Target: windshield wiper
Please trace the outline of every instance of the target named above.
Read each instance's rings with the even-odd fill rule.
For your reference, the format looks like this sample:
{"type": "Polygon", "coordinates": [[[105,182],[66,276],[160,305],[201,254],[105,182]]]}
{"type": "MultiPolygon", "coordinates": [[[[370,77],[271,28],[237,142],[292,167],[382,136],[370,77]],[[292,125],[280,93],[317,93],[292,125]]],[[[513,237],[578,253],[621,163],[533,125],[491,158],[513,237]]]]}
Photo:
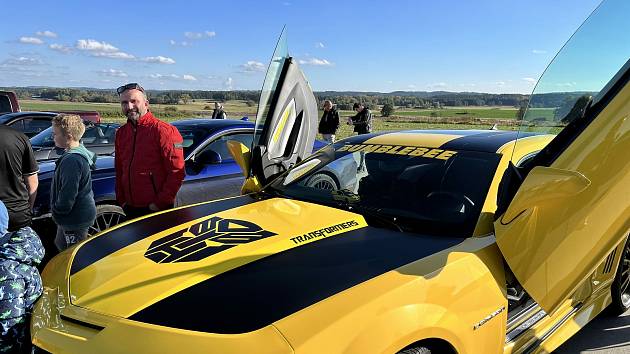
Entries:
{"type": "Polygon", "coordinates": [[[366,206],[361,204],[343,203],[338,203],[338,205],[347,210],[356,213],[363,215],[365,217],[376,220],[378,222],[389,226],[397,231],[402,232],[406,232],[400,224],[396,216],[388,214],[382,212],[380,208],[375,208],[366,206]]]}

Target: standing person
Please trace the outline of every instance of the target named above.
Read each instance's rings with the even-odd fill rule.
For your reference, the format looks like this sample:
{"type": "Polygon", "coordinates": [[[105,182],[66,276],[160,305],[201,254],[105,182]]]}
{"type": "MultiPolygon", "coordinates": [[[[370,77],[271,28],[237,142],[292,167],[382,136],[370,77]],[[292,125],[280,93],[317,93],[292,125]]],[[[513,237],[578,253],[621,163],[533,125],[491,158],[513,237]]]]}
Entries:
{"type": "Polygon", "coordinates": [[[36,267],[44,257],[44,248],[37,234],[29,227],[13,232],[7,232],[9,216],[4,204],[0,200],[0,280],[0,330],[0,353],[30,353],[31,346],[28,331],[33,305],[43,292],[41,277],[36,267]]]}
{"type": "Polygon", "coordinates": [[[95,170],[96,155],[85,147],[79,142],[85,131],[85,126],[81,118],[77,115],[59,114],[52,119],[53,137],[56,146],[66,150],[57,160],[51,187],[51,203],[52,217],[57,225],[57,231],[55,242],[57,249],[61,251],[86,238],[90,227],[94,222],[96,215],[96,208],[92,189],[91,170],[95,170]]]}
{"type": "Polygon", "coordinates": [[[0,198],[4,203],[8,211],[9,219],[8,231],[17,231],[23,228],[30,228],[32,213],[32,208],[35,200],[38,184],[38,180],[37,173],[39,169],[28,137],[22,133],[7,126],[0,124],[0,198]]]}
{"type": "Polygon", "coordinates": [[[115,141],[116,197],[119,204],[123,207],[128,219],[137,217],[173,207],[176,195],[183,182],[185,176],[183,152],[183,139],[175,127],[154,117],[149,108],[149,103],[143,88],[138,83],[131,83],[117,88],[120,99],[122,112],[127,118],[127,123],[117,130],[115,141]]]}
{"type": "Polygon", "coordinates": [[[222,104],[218,102],[215,102],[215,108],[212,115],[212,119],[226,119],[226,114],[224,110],[224,108],[222,104]]]}
{"type": "Polygon", "coordinates": [[[356,116],[349,117],[348,124],[350,125],[354,125],[354,132],[358,132],[358,135],[370,133],[372,131],[372,127],[371,123],[372,119],[372,115],[369,109],[360,103],[354,103],[353,110],[357,112],[356,116]]]}
{"type": "Polygon", "coordinates": [[[27,334],[28,324],[28,317],[35,301],[42,294],[41,278],[35,266],[41,261],[44,255],[44,249],[38,236],[31,227],[32,208],[35,198],[38,185],[38,167],[29,140],[24,134],[4,125],[0,125],[0,199],[3,205],[0,210],[0,352],[30,352],[30,339],[27,334]]]}
{"type": "Polygon", "coordinates": [[[318,127],[319,133],[322,134],[323,140],[329,143],[334,143],[335,141],[336,132],[339,126],[339,115],[336,109],[330,100],[325,100],[323,104],[323,109],[324,111],[318,127]]]}

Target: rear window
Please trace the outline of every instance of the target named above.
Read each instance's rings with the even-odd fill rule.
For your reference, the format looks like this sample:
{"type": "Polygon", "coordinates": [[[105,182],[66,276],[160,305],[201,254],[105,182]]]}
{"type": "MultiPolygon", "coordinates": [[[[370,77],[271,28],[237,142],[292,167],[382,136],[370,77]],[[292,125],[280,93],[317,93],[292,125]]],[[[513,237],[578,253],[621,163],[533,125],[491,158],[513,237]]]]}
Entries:
{"type": "Polygon", "coordinates": [[[11,102],[7,96],[0,95],[0,113],[5,113],[12,112],[11,102]]]}

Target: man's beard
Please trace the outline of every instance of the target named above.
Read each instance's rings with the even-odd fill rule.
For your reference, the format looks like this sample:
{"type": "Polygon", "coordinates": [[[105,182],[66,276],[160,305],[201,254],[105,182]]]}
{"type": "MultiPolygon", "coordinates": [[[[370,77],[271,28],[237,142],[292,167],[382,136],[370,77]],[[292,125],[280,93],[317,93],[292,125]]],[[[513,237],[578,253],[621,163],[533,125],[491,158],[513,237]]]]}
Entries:
{"type": "Polygon", "coordinates": [[[140,114],[138,110],[128,110],[126,113],[126,115],[129,120],[136,121],[140,118],[140,114]]]}

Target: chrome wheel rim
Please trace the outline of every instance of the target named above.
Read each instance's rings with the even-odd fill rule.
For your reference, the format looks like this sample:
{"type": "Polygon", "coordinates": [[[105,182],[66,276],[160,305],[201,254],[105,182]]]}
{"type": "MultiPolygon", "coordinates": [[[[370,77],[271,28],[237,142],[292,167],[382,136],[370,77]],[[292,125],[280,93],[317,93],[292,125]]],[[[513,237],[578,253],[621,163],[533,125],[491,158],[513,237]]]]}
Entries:
{"type": "Polygon", "coordinates": [[[125,216],[119,213],[113,212],[105,212],[98,215],[97,216],[93,224],[89,229],[88,235],[92,236],[100,232],[118,224],[124,221],[125,216]]]}
{"type": "Polygon", "coordinates": [[[623,252],[621,261],[622,263],[620,269],[621,272],[620,277],[620,286],[621,302],[624,307],[630,307],[630,242],[626,242],[626,245],[623,252]]]}

